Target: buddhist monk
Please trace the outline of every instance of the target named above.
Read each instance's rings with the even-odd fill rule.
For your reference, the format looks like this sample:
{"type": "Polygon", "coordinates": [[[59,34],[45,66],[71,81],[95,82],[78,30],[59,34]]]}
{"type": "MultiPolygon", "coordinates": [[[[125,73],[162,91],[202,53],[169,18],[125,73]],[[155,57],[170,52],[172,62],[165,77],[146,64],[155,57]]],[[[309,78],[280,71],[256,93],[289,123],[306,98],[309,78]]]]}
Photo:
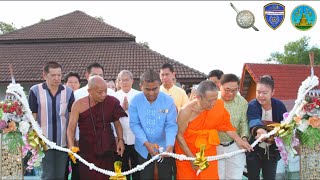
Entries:
{"type": "MultiPolygon", "coordinates": [[[[97,167],[113,171],[114,156],[115,150],[121,157],[124,151],[124,147],[122,127],[118,119],[127,115],[121,106],[119,100],[112,96],[107,95],[107,85],[105,81],[102,77],[96,75],[91,77],[88,82],[88,91],[89,95],[78,100],[72,105],[70,120],[67,132],[68,142],[69,142],[68,146],[71,150],[74,145],[74,136],[77,123],[79,124],[80,134],[79,146],[80,150],[79,155],[90,163],[94,163],[97,167]],[[118,143],[116,142],[111,127],[111,122],[113,122],[116,130],[118,143]]],[[[109,177],[103,174],[90,169],[85,164],[79,163],[80,179],[86,180],[91,179],[100,180],[105,179],[109,179],[109,177]]]]}
{"type": "MultiPolygon", "coordinates": [[[[189,157],[195,157],[196,153],[200,151],[200,144],[206,144],[205,156],[212,156],[216,155],[216,148],[220,143],[218,135],[218,131],[224,131],[235,141],[240,148],[244,148],[250,151],[252,150],[251,146],[237,135],[236,130],[232,125],[230,121],[230,115],[224,107],[223,101],[218,99],[218,90],[216,85],[211,81],[207,80],[201,82],[198,86],[196,92],[196,98],[187,104],[180,110],[177,121],[178,123],[178,128],[177,141],[175,145],[176,153],[180,154],[184,154],[189,157]]],[[[198,176],[196,175],[198,167],[194,166],[192,161],[182,161],[176,160],[177,170],[177,179],[219,179],[218,172],[217,161],[209,161],[209,167],[201,172],[198,176]]]]}

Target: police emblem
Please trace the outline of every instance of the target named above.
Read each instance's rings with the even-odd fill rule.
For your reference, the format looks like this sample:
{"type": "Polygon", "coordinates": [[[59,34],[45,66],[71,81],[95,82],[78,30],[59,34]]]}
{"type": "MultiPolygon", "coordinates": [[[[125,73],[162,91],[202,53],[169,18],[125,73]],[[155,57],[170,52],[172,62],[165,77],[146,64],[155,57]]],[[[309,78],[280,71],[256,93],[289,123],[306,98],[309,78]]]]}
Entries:
{"type": "Polygon", "coordinates": [[[266,5],[265,5],[263,10],[264,14],[264,18],[268,26],[274,30],[278,28],[283,22],[285,18],[285,6],[279,3],[270,3],[266,5]]]}
{"type": "Polygon", "coordinates": [[[306,31],[310,29],[315,25],[317,18],[316,14],[313,8],[307,5],[300,5],[293,9],[293,10],[291,14],[291,22],[293,26],[297,29],[302,31],[306,31]]]}

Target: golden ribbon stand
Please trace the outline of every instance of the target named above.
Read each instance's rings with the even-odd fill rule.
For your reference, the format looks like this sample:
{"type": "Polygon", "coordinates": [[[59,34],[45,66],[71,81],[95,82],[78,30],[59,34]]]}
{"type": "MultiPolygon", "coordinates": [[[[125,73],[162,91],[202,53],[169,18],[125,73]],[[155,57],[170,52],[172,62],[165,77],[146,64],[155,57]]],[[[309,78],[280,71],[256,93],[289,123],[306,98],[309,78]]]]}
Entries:
{"type": "Polygon", "coordinates": [[[208,163],[206,156],[205,158],[204,153],[206,146],[205,144],[201,144],[200,147],[200,152],[196,153],[196,158],[194,162],[192,163],[196,166],[199,167],[199,171],[198,169],[197,175],[202,171],[209,167],[209,161],[208,163]]]}
{"type": "MultiPolygon", "coordinates": [[[[76,163],[76,159],[72,153],[68,153],[69,156],[71,160],[75,165],[76,163]]],[[[76,153],[80,151],[81,150],[77,147],[72,147],[71,150],[73,153],[76,153]]]]}
{"type": "Polygon", "coordinates": [[[40,138],[35,130],[33,130],[29,132],[28,135],[28,141],[29,143],[34,149],[41,150],[41,146],[43,149],[43,151],[47,151],[48,149],[48,148],[45,142],[40,138]]]}
{"type": "Polygon", "coordinates": [[[282,137],[286,137],[284,136],[288,135],[288,133],[293,131],[294,125],[295,124],[288,124],[272,123],[274,124],[270,124],[266,126],[271,127],[273,128],[278,127],[279,129],[276,133],[277,136],[282,137]]]}
{"type": "Polygon", "coordinates": [[[116,175],[117,176],[112,176],[111,175],[110,180],[126,180],[126,176],[122,175],[121,169],[122,165],[122,162],[121,161],[117,161],[114,163],[114,167],[116,175]]]}

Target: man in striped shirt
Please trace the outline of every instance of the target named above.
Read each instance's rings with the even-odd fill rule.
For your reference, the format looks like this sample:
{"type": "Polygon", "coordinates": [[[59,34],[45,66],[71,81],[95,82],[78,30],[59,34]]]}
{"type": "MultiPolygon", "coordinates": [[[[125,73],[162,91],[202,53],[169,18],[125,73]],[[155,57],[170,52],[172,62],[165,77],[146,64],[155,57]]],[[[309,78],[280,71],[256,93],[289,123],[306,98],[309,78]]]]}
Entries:
{"type": "MultiPolygon", "coordinates": [[[[69,112],[71,111],[71,107],[74,101],[74,97],[72,89],[66,86],[61,84],[62,74],[62,67],[59,63],[52,61],[46,63],[43,69],[43,75],[45,82],[32,86],[29,92],[29,105],[34,117],[39,123],[43,133],[49,140],[55,142],[59,146],[63,147],[67,147],[67,128],[69,117],[69,112]]],[[[64,179],[68,158],[67,153],[52,149],[45,152],[45,156],[43,159],[41,164],[43,173],[42,174],[41,179],[64,179]]]]}

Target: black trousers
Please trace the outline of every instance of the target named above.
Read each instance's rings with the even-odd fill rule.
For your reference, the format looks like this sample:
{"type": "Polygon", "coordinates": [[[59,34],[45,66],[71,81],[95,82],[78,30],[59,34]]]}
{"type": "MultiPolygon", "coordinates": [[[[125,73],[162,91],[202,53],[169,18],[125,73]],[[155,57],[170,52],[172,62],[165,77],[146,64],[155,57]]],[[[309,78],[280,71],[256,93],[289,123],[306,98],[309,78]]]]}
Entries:
{"type": "Polygon", "coordinates": [[[78,163],[74,164],[75,163],[71,162],[72,171],[72,175],[71,178],[72,176],[71,180],[80,180],[79,165],[80,161],[78,160],[75,161],[78,163]]]}
{"type": "Polygon", "coordinates": [[[270,159],[263,158],[263,159],[259,157],[259,155],[254,151],[252,152],[247,153],[246,162],[247,164],[248,180],[260,180],[260,170],[262,169],[263,180],[275,180],[276,175],[277,165],[278,160],[274,157],[268,158],[270,159]]]}
{"type": "MultiPolygon", "coordinates": [[[[158,172],[159,180],[171,180],[173,177],[173,168],[172,168],[175,161],[174,159],[170,157],[165,157],[162,162],[158,163],[159,162],[155,161],[151,163],[142,170],[140,174],[141,180],[150,180],[154,179],[154,173],[155,163],[157,163],[158,172]]],[[[138,153],[139,159],[139,164],[143,164],[145,162],[151,159],[151,155],[149,153],[147,159],[145,159],[139,154],[138,153]]]]}
{"type": "MultiPolygon", "coordinates": [[[[130,170],[131,168],[135,168],[139,163],[138,158],[138,154],[135,149],[134,146],[135,145],[126,145],[125,143],[125,150],[123,156],[123,157],[118,156],[120,155],[116,155],[116,161],[122,161],[122,168],[121,170],[122,172],[130,170]],[[129,163],[129,159],[131,163],[131,167],[130,169],[129,163]]],[[[140,173],[139,171],[132,174],[132,179],[135,180],[139,180],[140,178],[140,173]]],[[[130,180],[130,175],[127,175],[127,180],[130,180]]]]}

